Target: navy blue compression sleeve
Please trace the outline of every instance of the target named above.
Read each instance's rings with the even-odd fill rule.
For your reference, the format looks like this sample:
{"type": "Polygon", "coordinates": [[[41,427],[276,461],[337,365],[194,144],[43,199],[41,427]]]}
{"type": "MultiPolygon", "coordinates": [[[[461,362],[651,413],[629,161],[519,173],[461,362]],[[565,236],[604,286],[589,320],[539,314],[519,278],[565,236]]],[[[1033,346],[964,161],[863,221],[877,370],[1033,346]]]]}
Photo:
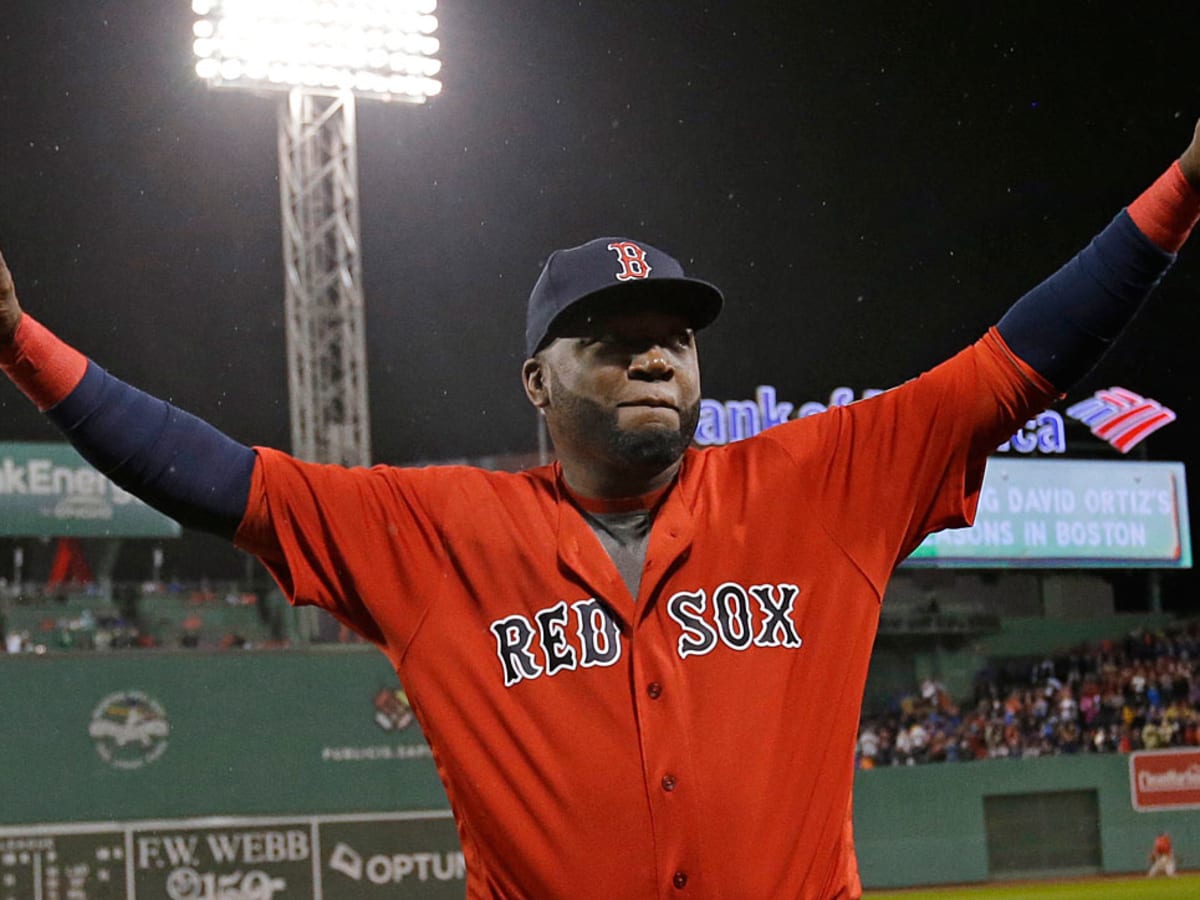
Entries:
{"type": "Polygon", "coordinates": [[[90,361],[82,381],[65,398],[45,413],[87,460],[113,482],[184,525],[231,539],[244,513],[256,458],[253,450],[233,440],[204,421],[124,383],[90,361]]]}
{"type": "Polygon", "coordinates": [[[1141,232],[1127,212],[1122,211],[1092,242],[1061,269],[1025,295],[1003,317],[996,327],[1014,353],[1063,392],[1070,388],[1095,365],[1134,316],[1176,257],[1159,247],[1141,232]]]}

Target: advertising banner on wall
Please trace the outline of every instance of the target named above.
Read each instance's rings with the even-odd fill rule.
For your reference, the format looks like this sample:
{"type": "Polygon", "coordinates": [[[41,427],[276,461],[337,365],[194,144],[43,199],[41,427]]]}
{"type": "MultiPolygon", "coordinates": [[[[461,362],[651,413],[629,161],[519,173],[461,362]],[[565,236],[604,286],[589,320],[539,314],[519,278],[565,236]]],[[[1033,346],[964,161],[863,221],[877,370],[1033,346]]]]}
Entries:
{"type": "Polygon", "coordinates": [[[152,538],[179,537],[180,525],[123,490],[87,463],[68,443],[15,442],[0,444],[0,537],[152,538]]]}
{"type": "Polygon", "coordinates": [[[1176,748],[1172,749],[1134,752],[1129,757],[1129,770],[1131,799],[1134,809],[1140,812],[1200,808],[1200,748],[1176,748]]]}
{"type": "Polygon", "coordinates": [[[974,527],[946,530],[929,536],[906,561],[905,566],[1129,567],[1190,568],[1192,560],[1183,463],[993,457],[988,463],[974,527]]]}
{"type": "Polygon", "coordinates": [[[77,897],[93,900],[280,900],[297,897],[312,900],[368,900],[376,897],[461,898],[465,890],[466,865],[449,811],[433,811],[353,816],[339,815],[293,818],[245,817],[96,824],[88,823],[37,826],[26,829],[0,828],[0,897],[25,898],[77,897]]]}

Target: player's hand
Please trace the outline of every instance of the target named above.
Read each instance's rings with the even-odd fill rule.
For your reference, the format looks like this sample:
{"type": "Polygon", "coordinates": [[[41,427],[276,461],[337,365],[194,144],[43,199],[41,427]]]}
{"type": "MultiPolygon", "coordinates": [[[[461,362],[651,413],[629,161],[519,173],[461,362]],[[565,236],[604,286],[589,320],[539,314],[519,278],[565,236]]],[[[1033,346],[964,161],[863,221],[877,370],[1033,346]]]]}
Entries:
{"type": "Polygon", "coordinates": [[[1200,192],[1200,121],[1198,121],[1191,143],[1180,158],[1180,162],[1183,173],[1194,189],[1200,192]]]}
{"type": "Polygon", "coordinates": [[[17,298],[14,281],[2,254],[0,254],[0,346],[7,344],[11,339],[16,330],[22,314],[17,298]]]}

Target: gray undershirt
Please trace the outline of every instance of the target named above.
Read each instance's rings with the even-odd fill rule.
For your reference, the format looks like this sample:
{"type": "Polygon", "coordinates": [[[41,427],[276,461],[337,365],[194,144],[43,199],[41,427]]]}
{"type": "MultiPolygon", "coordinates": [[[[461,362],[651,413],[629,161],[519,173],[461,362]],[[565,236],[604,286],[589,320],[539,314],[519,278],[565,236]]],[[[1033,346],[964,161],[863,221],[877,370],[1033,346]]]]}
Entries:
{"type": "Polygon", "coordinates": [[[585,519],[609,555],[635,601],[638,595],[652,521],[651,511],[646,508],[626,512],[606,513],[596,513],[582,511],[585,519]]]}

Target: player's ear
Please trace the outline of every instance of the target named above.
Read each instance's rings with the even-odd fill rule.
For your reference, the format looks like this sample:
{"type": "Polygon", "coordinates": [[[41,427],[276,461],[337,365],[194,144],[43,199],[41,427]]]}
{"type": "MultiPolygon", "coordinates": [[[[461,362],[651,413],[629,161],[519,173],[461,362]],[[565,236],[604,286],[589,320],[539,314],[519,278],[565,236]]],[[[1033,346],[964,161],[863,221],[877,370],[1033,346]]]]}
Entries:
{"type": "Polygon", "coordinates": [[[525,360],[522,369],[522,377],[524,389],[530,402],[538,409],[545,409],[549,404],[548,376],[544,360],[538,356],[525,360]]]}

